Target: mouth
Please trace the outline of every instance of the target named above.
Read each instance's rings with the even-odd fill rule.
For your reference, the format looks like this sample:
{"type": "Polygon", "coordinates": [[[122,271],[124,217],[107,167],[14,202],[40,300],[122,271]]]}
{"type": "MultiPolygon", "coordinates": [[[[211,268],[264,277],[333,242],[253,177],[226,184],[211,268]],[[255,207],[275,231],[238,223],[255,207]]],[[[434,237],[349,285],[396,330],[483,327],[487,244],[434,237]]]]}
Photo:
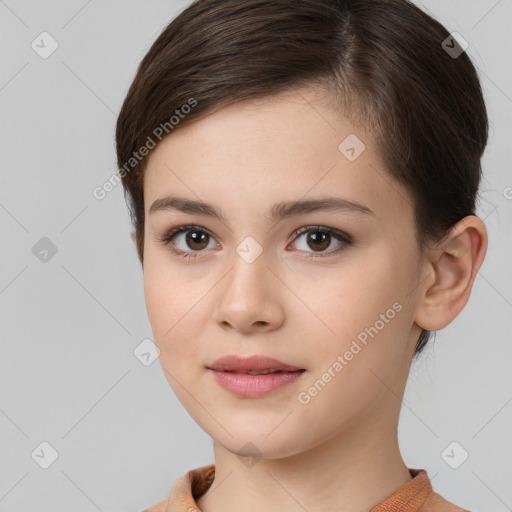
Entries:
{"type": "Polygon", "coordinates": [[[228,355],[216,360],[206,368],[214,371],[244,374],[255,375],[263,375],[273,373],[285,373],[301,371],[306,371],[304,369],[288,364],[282,362],[276,359],[265,356],[255,355],[248,357],[243,357],[236,355],[228,355]]]}
{"type": "Polygon", "coordinates": [[[215,370],[218,371],[222,371],[228,373],[240,374],[255,375],[263,375],[279,373],[284,373],[301,372],[305,371],[304,369],[290,370],[286,371],[277,369],[266,369],[262,370],[215,370]]]}
{"type": "Polygon", "coordinates": [[[255,399],[264,397],[289,387],[303,378],[306,370],[265,356],[254,356],[243,358],[236,355],[229,355],[217,360],[207,368],[216,383],[226,391],[235,396],[246,399],[250,398],[255,399]]]}
{"type": "Polygon", "coordinates": [[[306,370],[283,371],[279,370],[275,371],[271,369],[253,371],[249,370],[241,371],[230,371],[209,369],[215,382],[226,391],[235,396],[246,399],[251,398],[253,399],[260,398],[276,393],[280,390],[291,386],[301,379],[306,370]]]}

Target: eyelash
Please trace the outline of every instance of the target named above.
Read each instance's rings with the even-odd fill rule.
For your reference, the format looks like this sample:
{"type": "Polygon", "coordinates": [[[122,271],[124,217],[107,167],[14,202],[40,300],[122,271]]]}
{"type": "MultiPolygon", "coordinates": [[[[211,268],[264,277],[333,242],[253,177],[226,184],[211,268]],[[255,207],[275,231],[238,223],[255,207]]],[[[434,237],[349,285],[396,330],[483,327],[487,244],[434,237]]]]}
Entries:
{"type": "MultiPolygon", "coordinates": [[[[342,252],[349,246],[354,243],[349,236],[335,229],[322,226],[307,226],[296,230],[293,234],[294,237],[298,237],[305,233],[311,232],[328,234],[343,243],[338,249],[332,250],[325,253],[310,253],[306,252],[306,258],[314,258],[331,256],[342,252]]],[[[183,251],[171,247],[171,242],[174,237],[181,233],[186,233],[190,231],[194,231],[206,234],[210,237],[215,238],[208,231],[195,225],[183,225],[172,228],[162,236],[157,237],[160,242],[167,246],[172,253],[184,259],[197,258],[198,253],[205,251],[183,251]]]]}

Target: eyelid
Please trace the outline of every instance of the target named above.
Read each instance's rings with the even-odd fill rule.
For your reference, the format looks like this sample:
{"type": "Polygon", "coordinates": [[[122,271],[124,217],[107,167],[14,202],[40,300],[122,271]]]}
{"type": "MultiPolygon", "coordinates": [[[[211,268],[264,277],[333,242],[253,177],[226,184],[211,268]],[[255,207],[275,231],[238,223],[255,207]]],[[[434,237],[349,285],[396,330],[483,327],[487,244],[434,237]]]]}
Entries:
{"type": "Polygon", "coordinates": [[[346,233],[340,230],[324,225],[307,225],[296,230],[289,236],[296,237],[301,235],[305,232],[316,230],[320,232],[332,233],[338,236],[344,240],[349,243],[353,243],[352,237],[346,233]]]}
{"type": "MultiPolygon", "coordinates": [[[[312,231],[322,232],[333,235],[335,239],[341,242],[342,246],[336,249],[324,252],[317,252],[299,251],[306,254],[305,258],[318,258],[331,256],[339,253],[354,243],[352,237],[348,234],[335,228],[325,225],[306,225],[296,230],[290,235],[288,244],[294,241],[303,234],[312,231]]],[[[196,224],[189,224],[187,225],[178,225],[170,228],[162,235],[157,235],[155,238],[166,246],[171,246],[172,239],[179,234],[194,230],[205,233],[214,240],[216,240],[215,236],[206,228],[196,224]]],[[[205,251],[185,251],[178,249],[168,247],[171,252],[183,258],[196,258],[200,253],[205,251]]]]}
{"type": "Polygon", "coordinates": [[[215,236],[207,229],[198,225],[194,224],[192,225],[178,225],[170,228],[161,235],[156,235],[157,240],[163,243],[169,243],[174,236],[180,233],[189,231],[194,230],[203,232],[209,235],[210,237],[215,238],[215,236]]]}
{"type": "MultiPolygon", "coordinates": [[[[348,242],[353,242],[352,237],[345,232],[336,229],[325,225],[306,225],[292,232],[289,237],[290,242],[295,237],[300,235],[307,231],[311,231],[315,229],[319,231],[332,232],[343,238],[348,242]]],[[[156,237],[159,242],[165,242],[171,239],[175,235],[181,232],[185,232],[188,230],[196,229],[204,232],[213,238],[216,238],[208,229],[195,224],[189,225],[181,225],[173,226],[162,235],[157,235],[156,237]]]]}

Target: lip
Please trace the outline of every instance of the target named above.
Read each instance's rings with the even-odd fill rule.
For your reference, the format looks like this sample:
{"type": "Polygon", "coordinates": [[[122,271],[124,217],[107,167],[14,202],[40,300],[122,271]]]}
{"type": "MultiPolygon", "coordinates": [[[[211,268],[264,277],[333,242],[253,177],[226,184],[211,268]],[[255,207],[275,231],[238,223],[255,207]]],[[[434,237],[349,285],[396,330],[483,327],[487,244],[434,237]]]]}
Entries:
{"type": "Polygon", "coordinates": [[[214,361],[208,368],[213,370],[224,371],[236,371],[265,370],[270,369],[284,371],[293,371],[302,370],[302,369],[282,362],[276,359],[264,356],[256,355],[246,357],[242,357],[235,355],[228,355],[214,361]]]}
{"type": "Polygon", "coordinates": [[[219,385],[226,390],[235,395],[244,398],[255,398],[268,395],[300,379],[306,370],[287,364],[275,359],[264,356],[253,356],[244,358],[232,355],[218,359],[207,368],[219,385]],[[245,373],[233,373],[237,371],[250,371],[252,370],[276,370],[272,373],[256,375],[245,373]]]}

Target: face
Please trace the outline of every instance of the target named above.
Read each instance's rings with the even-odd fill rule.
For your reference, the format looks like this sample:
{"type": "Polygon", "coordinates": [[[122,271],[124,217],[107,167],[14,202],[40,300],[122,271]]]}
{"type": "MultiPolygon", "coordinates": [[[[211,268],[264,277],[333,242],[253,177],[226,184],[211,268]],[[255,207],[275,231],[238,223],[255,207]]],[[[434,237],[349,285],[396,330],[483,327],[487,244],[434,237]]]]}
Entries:
{"type": "Polygon", "coordinates": [[[170,135],[159,144],[149,157],[144,179],[145,225],[144,252],[144,289],[148,315],[163,370],[176,395],[195,421],[218,443],[234,453],[250,442],[265,459],[300,453],[372,420],[393,423],[398,413],[400,389],[407,374],[419,330],[414,321],[420,264],[410,196],[386,171],[371,141],[345,118],[329,109],[315,89],[307,89],[262,101],[242,103],[225,108],[170,135]],[[210,367],[219,358],[229,355],[270,357],[302,370],[283,386],[260,396],[239,396],[221,386],[210,367]],[[165,198],[177,198],[209,205],[191,208],[165,198]],[[339,207],[320,208],[326,198],[339,207]],[[221,218],[208,214],[215,210],[221,218]],[[296,202],[303,206],[285,207],[296,202]]]}

